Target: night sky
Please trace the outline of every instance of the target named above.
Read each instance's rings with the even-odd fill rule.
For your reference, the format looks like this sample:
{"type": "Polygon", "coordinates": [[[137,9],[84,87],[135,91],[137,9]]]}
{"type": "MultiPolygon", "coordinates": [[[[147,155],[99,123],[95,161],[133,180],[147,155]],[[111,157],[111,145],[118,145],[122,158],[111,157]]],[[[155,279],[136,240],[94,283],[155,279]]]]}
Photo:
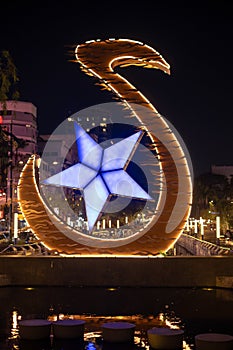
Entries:
{"type": "Polygon", "coordinates": [[[75,45],[92,39],[127,38],[141,41],[151,46],[161,54],[171,66],[171,77],[158,70],[143,69],[139,67],[131,67],[120,70],[125,77],[138,88],[175,127],[182,137],[189,151],[192,161],[195,175],[210,171],[211,165],[233,165],[232,153],[233,147],[233,125],[232,118],[233,74],[232,70],[233,54],[233,12],[230,7],[231,2],[222,0],[195,2],[187,1],[185,5],[180,5],[176,1],[162,5],[157,1],[127,2],[87,2],[68,5],[69,2],[54,3],[25,5],[21,2],[13,5],[10,0],[1,6],[1,27],[0,48],[9,50],[18,69],[20,100],[32,102],[37,108],[39,134],[51,133],[68,116],[82,109],[95,104],[114,101],[111,93],[101,91],[93,79],[82,72],[77,64],[68,61],[74,58],[73,52],[75,45]]]}

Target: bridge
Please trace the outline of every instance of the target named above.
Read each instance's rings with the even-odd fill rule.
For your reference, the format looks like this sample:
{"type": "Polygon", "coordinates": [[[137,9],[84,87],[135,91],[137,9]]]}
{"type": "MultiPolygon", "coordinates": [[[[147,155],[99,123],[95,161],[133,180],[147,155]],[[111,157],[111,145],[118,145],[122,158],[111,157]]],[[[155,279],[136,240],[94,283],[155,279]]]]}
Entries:
{"type": "Polygon", "coordinates": [[[233,241],[227,240],[223,237],[221,237],[217,240],[211,235],[207,236],[205,240],[195,237],[189,234],[183,233],[177,241],[175,245],[173,250],[175,255],[182,255],[203,256],[226,255],[233,255],[233,241]]]}

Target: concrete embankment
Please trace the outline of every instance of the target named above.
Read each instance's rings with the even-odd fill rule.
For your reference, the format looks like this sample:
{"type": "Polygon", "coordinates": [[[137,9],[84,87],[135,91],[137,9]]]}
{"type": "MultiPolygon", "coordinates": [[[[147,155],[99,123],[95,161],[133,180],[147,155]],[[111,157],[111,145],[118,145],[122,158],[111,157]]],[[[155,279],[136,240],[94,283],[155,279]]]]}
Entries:
{"type": "Polygon", "coordinates": [[[119,258],[113,257],[71,257],[49,256],[2,256],[0,259],[0,286],[109,286],[158,287],[218,287],[233,288],[233,258],[229,256],[199,257],[174,256],[161,258],[141,257],[133,258],[123,257],[119,258]]]}

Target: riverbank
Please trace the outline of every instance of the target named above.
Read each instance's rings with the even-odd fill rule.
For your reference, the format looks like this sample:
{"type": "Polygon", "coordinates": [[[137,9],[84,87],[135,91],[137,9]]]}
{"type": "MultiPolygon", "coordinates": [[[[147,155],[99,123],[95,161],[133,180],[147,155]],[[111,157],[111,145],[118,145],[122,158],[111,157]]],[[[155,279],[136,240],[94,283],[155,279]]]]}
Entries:
{"type": "Polygon", "coordinates": [[[157,258],[151,257],[74,257],[48,256],[24,256],[12,255],[12,256],[0,256],[0,286],[80,286],[91,287],[95,286],[150,287],[208,287],[213,288],[218,287],[229,288],[233,288],[232,256],[218,256],[212,257],[188,256],[174,256],[157,258]]]}

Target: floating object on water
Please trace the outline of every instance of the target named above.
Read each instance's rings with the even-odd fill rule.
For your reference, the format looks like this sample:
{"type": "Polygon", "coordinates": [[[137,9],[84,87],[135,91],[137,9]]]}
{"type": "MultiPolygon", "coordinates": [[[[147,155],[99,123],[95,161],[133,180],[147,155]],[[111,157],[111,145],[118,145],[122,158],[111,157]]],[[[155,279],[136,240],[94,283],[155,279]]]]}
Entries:
{"type": "Polygon", "coordinates": [[[69,339],[79,338],[83,338],[84,334],[84,329],[85,321],[83,320],[65,319],[63,320],[58,320],[52,323],[52,327],[53,333],[54,338],[69,339]]]}
{"type": "Polygon", "coordinates": [[[133,342],[134,338],[135,324],[127,322],[121,322],[117,321],[119,322],[109,322],[102,324],[102,331],[103,341],[120,343],[129,342],[133,342]]]}
{"type": "Polygon", "coordinates": [[[199,334],[195,336],[195,342],[196,350],[232,350],[233,348],[233,336],[227,334],[215,333],[202,333],[204,334],[199,334]]]}
{"type": "Polygon", "coordinates": [[[49,338],[51,333],[51,322],[47,320],[41,319],[29,319],[27,320],[23,320],[19,321],[19,335],[21,339],[35,340],[49,338]]]}
{"type": "Polygon", "coordinates": [[[182,349],[184,331],[180,329],[172,329],[165,327],[153,327],[147,331],[148,340],[149,344],[153,349],[157,349],[161,350],[164,349],[169,350],[182,349]]]}

